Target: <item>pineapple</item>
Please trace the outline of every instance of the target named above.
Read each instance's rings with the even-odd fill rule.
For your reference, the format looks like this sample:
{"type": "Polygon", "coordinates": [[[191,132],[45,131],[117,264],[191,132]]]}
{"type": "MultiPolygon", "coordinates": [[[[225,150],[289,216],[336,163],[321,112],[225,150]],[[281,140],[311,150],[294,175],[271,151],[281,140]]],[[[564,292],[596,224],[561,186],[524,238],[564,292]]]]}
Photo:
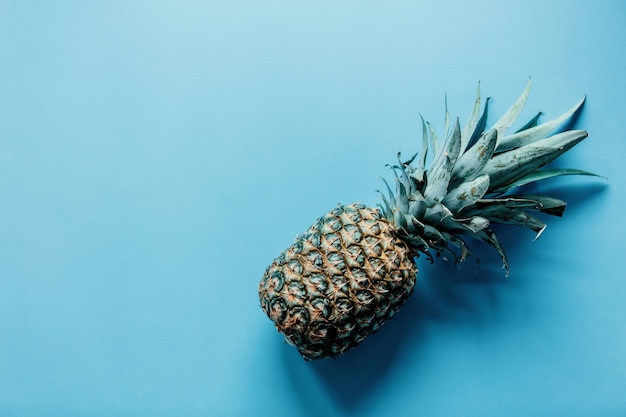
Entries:
{"type": "Polygon", "coordinates": [[[594,175],[578,169],[551,169],[543,167],[586,138],[588,133],[582,130],[568,130],[551,134],[571,118],[584,103],[584,98],[557,119],[538,125],[539,113],[515,133],[507,133],[526,103],[531,85],[531,81],[513,105],[490,129],[486,129],[489,99],[481,112],[480,85],[468,124],[462,130],[458,118],[452,127],[446,103],[445,112],[445,136],[440,145],[434,128],[422,118],[422,152],[403,162],[398,153],[398,164],[391,166],[395,176],[395,193],[387,183],[387,196],[382,194],[382,202],[376,209],[358,203],[338,206],[320,218],[288,248],[279,255],[265,271],[258,288],[261,307],[290,344],[294,345],[306,360],[335,357],[358,345],[394,315],[413,292],[417,273],[416,261],[420,254],[433,260],[433,255],[459,262],[471,257],[478,259],[466,242],[467,238],[476,239],[494,247],[500,255],[507,275],[509,266],[505,251],[489,225],[496,223],[525,226],[540,236],[547,225],[530,212],[539,212],[562,216],[566,202],[544,195],[521,194],[516,191],[519,186],[552,177],[564,175],[594,175]]]}

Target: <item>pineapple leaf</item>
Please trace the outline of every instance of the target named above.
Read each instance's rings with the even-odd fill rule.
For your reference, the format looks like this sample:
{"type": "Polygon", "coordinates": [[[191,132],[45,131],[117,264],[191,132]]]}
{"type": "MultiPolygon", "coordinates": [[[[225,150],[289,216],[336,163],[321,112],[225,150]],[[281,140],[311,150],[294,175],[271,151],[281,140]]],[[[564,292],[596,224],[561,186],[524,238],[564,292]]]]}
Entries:
{"type": "Polygon", "coordinates": [[[512,149],[517,148],[536,141],[543,138],[557,128],[571,117],[581,108],[585,101],[585,96],[582,99],[566,112],[556,119],[549,121],[537,126],[520,131],[512,135],[502,138],[497,147],[496,152],[503,152],[512,149]]]}
{"type": "Polygon", "coordinates": [[[452,190],[448,192],[446,196],[442,202],[451,212],[456,213],[466,207],[473,205],[485,195],[489,187],[490,179],[488,175],[483,175],[468,182],[463,183],[452,190]]]}
{"type": "Polygon", "coordinates": [[[383,213],[384,217],[386,218],[390,218],[392,214],[392,209],[390,203],[386,197],[385,198],[384,194],[377,190],[377,191],[380,195],[383,202],[383,204],[378,203],[378,206],[383,213]]]}
{"type": "Polygon", "coordinates": [[[474,205],[459,213],[459,216],[468,217],[479,215],[490,216],[501,211],[514,210],[533,210],[542,212],[553,215],[562,215],[566,205],[564,201],[551,197],[539,195],[515,195],[510,197],[494,199],[483,199],[479,201],[474,205]]]}
{"type": "Polygon", "coordinates": [[[462,262],[466,260],[468,256],[472,256],[476,261],[477,265],[479,263],[479,259],[475,253],[471,250],[464,240],[460,238],[460,237],[442,230],[441,232],[442,235],[448,243],[457,248],[461,251],[460,256],[456,256],[456,262],[462,262]]]}
{"type": "Polygon", "coordinates": [[[399,166],[396,166],[393,168],[400,171],[402,175],[399,179],[401,182],[406,188],[407,192],[409,195],[413,193],[415,191],[413,182],[409,177],[408,173],[406,172],[405,165],[401,160],[401,154],[399,151],[397,155],[399,166]]]}
{"type": "Polygon", "coordinates": [[[391,208],[393,207],[395,200],[395,196],[388,183],[385,178],[381,178],[386,187],[388,194],[388,200],[382,192],[378,191],[382,198],[384,202],[384,203],[388,210],[387,211],[386,217],[391,217],[391,208]]]}
{"type": "Polygon", "coordinates": [[[439,143],[436,131],[435,129],[430,122],[426,122],[427,125],[429,130],[430,142],[430,147],[432,148],[433,154],[434,155],[438,155],[439,153],[439,143]]]}
{"type": "Polygon", "coordinates": [[[493,125],[492,129],[493,129],[499,132],[499,137],[504,137],[507,131],[513,124],[517,120],[527,101],[530,90],[532,85],[532,81],[530,78],[525,89],[520,96],[507,112],[493,125]]]}
{"type": "Polygon", "coordinates": [[[423,218],[424,223],[435,224],[443,221],[448,218],[452,218],[452,212],[445,206],[440,203],[437,203],[432,206],[426,208],[423,218]]]}
{"type": "Polygon", "coordinates": [[[489,229],[485,229],[473,235],[476,239],[483,241],[496,249],[500,255],[503,263],[503,268],[506,270],[505,275],[508,277],[510,270],[507,256],[503,247],[499,241],[496,235],[493,231],[489,229]]]}
{"type": "Polygon", "coordinates": [[[441,219],[440,224],[441,228],[452,233],[459,234],[457,233],[473,234],[487,228],[490,223],[488,219],[479,215],[475,215],[473,216],[467,216],[463,218],[448,217],[441,219]]]}
{"type": "Polygon", "coordinates": [[[522,226],[529,228],[537,233],[535,240],[539,238],[546,226],[546,224],[537,218],[521,210],[511,209],[502,209],[488,214],[482,213],[486,218],[494,222],[511,225],[522,226]]]}
{"type": "Polygon", "coordinates": [[[542,169],[533,172],[514,182],[507,186],[507,190],[508,189],[524,185],[541,180],[559,176],[568,175],[583,175],[599,177],[599,175],[587,171],[576,169],[542,169]]]}
{"type": "Polygon", "coordinates": [[[489,102],[492,98],[488,97],[485,102],[485,106],[482,114],[475,128],[472,133],[467,146],[470,147],[478,140],[485,130],[487,122],[489,102]]]}
{"type": "Polygon", "coordinates": [[[491,182],[490,191],[504,192],[511,188],[510,184],[551,162],[588,136],[587,131],[577,130],[572,130],[561,133],[525,146],[495,155],[486,165],[483,171],[491,176],[491,182]]]}
{"type": "Polygon", "coordinates": [[[405,213],[409,212],[409,203],[408,196],[406,188],[403,183],[399,180],[397,180],[397,190],[396,205],[400,212],[405,213]]]}
{"type": "Polygon", "coordinates": [[[459,157],[453,170],[451,184],[453,187],[460,183],[475,179],[481,172],[484,167],[493,155],[496,146],[497,138],[497,130],[491,129],[486,133],[469,149],[459,157]]]}
{"type": "MultiPolygon", "coordinates": [[[[414,248],[420,251],[424,252],[428,251],[429,246],[428,244],[421,235],[421,233],[417,233],[411,234],[405,237],[406,241],[414,248]]],[[[416,230],[423,230],[424,225],[420,223],[415,219],[411,219],[412,221],[412,227],[416,230]]]]}
{"type": "Polygon", "coordinates": [[[416,218],[422,218],[427,208],[426,203],[423,196],[419,193],[415,193],[409,196],[409,213],[416,218]]]}
{"type": "Polygon", "coordinates": [[[524,199],[535,203],[535,207],[528,207],[528,209],[539,211],[551,215],[562,216],[567,205],[567,203],[559,199],[547,196],[539,195],[523,195],[519,194],[521,195],[516,195],[516,198],[524,199]]]}
{"type": "Polygon", "coordinates": [[[429,136],[427,126],[425,121],[421,114],[420,115],[422,126],[422,153],[421,157],[419,161],[419,167],[413,175],[419,182],[423,182],[423,176],[426,169],[426,163],[429,145],[429,136]]]}
{"type": "Polygon", "coordinates": [[[447,189],[451,178],[452,170],[460,152],[460,140],[461,136],[459,119],[457,117],[452,133],[447,139],[446,143],[444,144],[445,148],[439,153],[427,175],[427,179],[428,183],[425,190],[424,195],[426,201],[429,206],[433,204],[441,202],[445,196],[445,192],[447,189]]]}
{"type": "Polygon", "coordinates": [[[473,109],[467,124],[463,130],[461,137],[461,148],[463,151],[467,148],[473,133],[476,129],[478,122],[480,114],[481,101],[480,86],[480,82],[478,85],[476,97],[473,109]]]}
{"type": "Polygon", "coordinates": [[[423,234],[429,243],[429,246],[438,245],[446,241],[444,237],[435,227],[425,224],[423,228],[423,234]]]}
{"type": "Polygon", "coordinates": [[[538,125],[538,120],[543,113],[542,112],[538,112],[533,118],[518,130],[514,133],[518,133],[529,129],[534,127],[538,125]]]}

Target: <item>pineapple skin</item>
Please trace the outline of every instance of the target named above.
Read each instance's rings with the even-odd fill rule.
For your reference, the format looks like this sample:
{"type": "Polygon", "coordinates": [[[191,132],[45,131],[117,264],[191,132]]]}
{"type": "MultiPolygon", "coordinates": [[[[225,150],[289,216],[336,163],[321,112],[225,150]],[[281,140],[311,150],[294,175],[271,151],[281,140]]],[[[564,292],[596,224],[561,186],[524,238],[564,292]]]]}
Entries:
{"type": "Polygon", "coordinates": [[[266,270],[259,285],[258,291],[262,309],[274,323],[278,331],[284,334],[286,341],[295,346],[305,360],[335,357],[358,345],[393,316],[412,293],[416,281],[417,269],[414,261],[417,253],[401,239],[393,225],[376,209],[356,203],[337,207],[320,218],[303,234],[297,237],[293,244],[279,255],[266,270]]]}

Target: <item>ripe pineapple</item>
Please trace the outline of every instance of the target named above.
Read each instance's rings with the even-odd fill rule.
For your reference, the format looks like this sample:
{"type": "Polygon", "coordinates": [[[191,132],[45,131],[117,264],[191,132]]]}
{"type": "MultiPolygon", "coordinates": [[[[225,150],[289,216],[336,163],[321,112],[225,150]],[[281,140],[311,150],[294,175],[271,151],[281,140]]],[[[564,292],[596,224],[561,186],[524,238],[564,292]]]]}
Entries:
{"type": "Polygon", "coordinates": [[[391,167],[396,176],[395,193],[387,184],[388,196],[382,195],[382,204],[376,209],[360,204],[340,205],[319,219],[287,249],[281,253],[265,271],[258,290],[262,308],[289,343],[294,345],[306,360],[337,356],[356,346],[393,316],[412,293],[417,275],[416,260],[421,253],[432,260],[434,254],[460,262],[471,256],[477,259],[464,240],[469,237],[488,243],[500,253],[507,276],[509,265],[503,248],[489,226],[494,222],[528,227],[540,236],[546,226],[532,211],[562,216],[566,202],[543,195],[517,194],[515,189],[522,185],[560,175],[594,175],[577,169],[549,169],[543,167],[587,137],[588,133],[582,130],[569,130],[550,135],[583,105],[584,98],[557,119],[538,125],[539,113],[514,134],[506,133],[518,117],[527,99],[531,85],[531,81],[515,103],[490,129],[486,130],[488,99],[481,114],[480,88],[468,124],[461,130],[458,118],[451,129],[446,105],[445,139],[440,147],[434,128],[422,119],[423,137],[421,154],[403,163],[398,153],[398,164],[391,167]],[[428,161],[427,156],[431,150],[434,156],[428,161]]]}

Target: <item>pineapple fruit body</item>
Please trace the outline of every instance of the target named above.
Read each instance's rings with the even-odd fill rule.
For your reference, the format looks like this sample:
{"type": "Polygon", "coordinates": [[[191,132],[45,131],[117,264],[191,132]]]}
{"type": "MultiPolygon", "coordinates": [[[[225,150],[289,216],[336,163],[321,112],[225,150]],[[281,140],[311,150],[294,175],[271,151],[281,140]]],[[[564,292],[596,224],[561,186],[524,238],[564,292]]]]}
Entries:
{"type": "Polygon", "coordinates": [[[337,207],[319,219],[286,250],[281,253],[267,269],[259,286],[259,294],[262,308],[290,343],[294,345],[305,359],[315,359],[336,356],[356,346],[394,315],[413,292],[417,271],[414,261],[416,254],[398,235],[392,224],[383,217],[379,210],[367,207],[361,204],[352,204],[337,207]]]}

